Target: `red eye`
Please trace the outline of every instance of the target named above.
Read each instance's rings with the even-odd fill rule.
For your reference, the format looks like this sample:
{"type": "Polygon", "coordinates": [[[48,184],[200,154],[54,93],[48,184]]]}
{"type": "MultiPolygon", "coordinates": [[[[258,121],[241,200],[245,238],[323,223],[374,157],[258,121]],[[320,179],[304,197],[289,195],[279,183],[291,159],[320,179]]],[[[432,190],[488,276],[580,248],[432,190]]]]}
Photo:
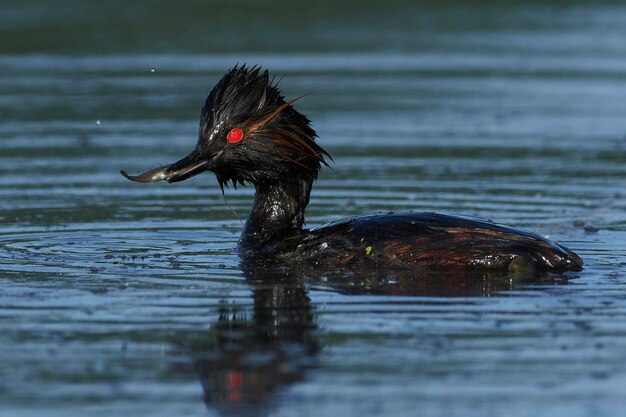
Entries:
{"type": "Polygon", "coordinates": [[[238,128],[233,128],[227,135],[227,141],[232,144],[241,141],[243,138],[244,134],[242,130],[238,128]]]}

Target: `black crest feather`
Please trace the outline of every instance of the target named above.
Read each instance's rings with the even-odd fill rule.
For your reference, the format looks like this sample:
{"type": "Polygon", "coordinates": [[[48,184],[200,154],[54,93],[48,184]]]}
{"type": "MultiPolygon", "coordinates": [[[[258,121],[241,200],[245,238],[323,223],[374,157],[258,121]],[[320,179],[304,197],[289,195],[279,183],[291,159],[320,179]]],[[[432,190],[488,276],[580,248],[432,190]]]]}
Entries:
{"type": "Polygon", "coordinates": [[[317,135],[310,125],[310,120],[291,105],[295,100],[287,102],[267,71],[255,66],[250,68],[242,64],[229,70],[213,88],[207,98],[201,114],[200,127],[201,140],[212,141],[213,136],[219,136],[218,140],[222,140],[224,133],[235,127],[243,129],[245,136],[241,143],[228,149],[230,166],[217,173],[219,181],[232,180],[257,182],[264,179],[269,180],[276,176],[283,180],[292,176],[315,179],[322,164],[327,165],[325,157],[332,159],[328,153],[315,142],[317,135]]]}

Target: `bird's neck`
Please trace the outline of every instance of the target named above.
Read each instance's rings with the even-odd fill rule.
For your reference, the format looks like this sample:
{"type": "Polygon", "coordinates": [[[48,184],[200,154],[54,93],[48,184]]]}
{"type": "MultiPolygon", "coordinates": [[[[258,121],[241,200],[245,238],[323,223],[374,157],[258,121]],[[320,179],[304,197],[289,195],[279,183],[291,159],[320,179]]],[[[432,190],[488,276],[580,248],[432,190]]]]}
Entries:
{"type": "Polygon", "coordinates": [[[303,227],[305,209],[309,202],[312,182],[305,179],[295,179],[289,182],[273,183],[259,183],[255,185],[256,192],[253,207],[240,238],[238,248],[242,250],[258,250],[281,239],[295,235],[301,232],[303,227]]]}

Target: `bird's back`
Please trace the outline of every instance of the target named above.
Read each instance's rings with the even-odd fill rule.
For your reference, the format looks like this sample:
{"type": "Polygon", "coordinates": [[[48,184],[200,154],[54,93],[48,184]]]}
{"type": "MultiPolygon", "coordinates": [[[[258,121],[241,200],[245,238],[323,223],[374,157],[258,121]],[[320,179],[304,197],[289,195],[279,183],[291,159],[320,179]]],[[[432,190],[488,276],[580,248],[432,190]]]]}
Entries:
{"type": "Polygon", "coordinates": [[[380,214],[352,218],[308,231],[276,243],[268,248],[268,252],[282,259],[292,259],[300,262],[321,264],[328,266],[370,265],[377,267],[404,267],[433,272],[441,271],[452,272],[475,271],[530,272],[582,270],[582,260],[570,250],[535,234],[474,218],[433,213],[410,213],[380,214]]]}

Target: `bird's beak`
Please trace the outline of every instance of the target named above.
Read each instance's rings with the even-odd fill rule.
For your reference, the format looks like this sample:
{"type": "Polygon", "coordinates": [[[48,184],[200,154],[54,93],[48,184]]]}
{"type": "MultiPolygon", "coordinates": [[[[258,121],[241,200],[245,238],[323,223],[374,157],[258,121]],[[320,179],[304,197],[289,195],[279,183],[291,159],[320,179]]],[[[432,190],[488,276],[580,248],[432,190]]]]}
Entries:
{"type": "Polygon", "coordinates": [[[183,181],[207,170],[211,169],[212,161],[221,154],[221,151],[217,153],[209,155],[198,153],[195,151],[189,155],[172,164],[159,167],[152,169],[138,175],[133,176],[127,174],[126,170],[121,170],[121,174],[128,179],[132,181],[144,183],[150,183],[165,180],[170,183],[183,181]]]}

